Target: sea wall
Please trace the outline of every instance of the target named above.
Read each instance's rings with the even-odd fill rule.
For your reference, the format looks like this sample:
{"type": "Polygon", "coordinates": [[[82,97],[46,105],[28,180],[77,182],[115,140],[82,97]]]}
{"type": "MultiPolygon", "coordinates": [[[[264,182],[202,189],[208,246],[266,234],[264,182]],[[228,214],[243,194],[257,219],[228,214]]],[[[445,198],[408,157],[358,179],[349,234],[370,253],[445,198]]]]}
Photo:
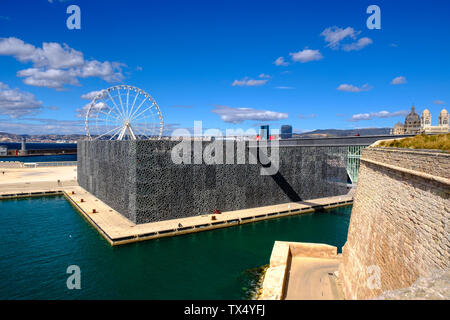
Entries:
{"type": "Polygon", "coordinates": [[[363,150],[361,159],[359,175],[351,217],[347,241],[343,249],[343,259],[339,269],[339,273],[346,299],[368,299],[376,297],[388,290],[394,290],[411,286],[420,277],[426,277],[437,270],[449,269],[450,256],[449,223],[450,209],[450,154],[428,151],[391,148],[377,148],[371,147],[363,150]]]}
{"type": "MultiPolygon", "coordinates": [[[[279,153],[279,171],[270,175],[260,175],[265,162],[258,157],[258,148],[251,146],[247,141],[242,145],[231,141],[231,148],[224,143],[221,157],[223,161],[209,164],[204,161],[196,162],[195,145],[188,153],[181,164],[174,163],[172,156],[172,148],[179,146],[179,141],[162,141],[140,140],[136,141],[78,141],[78,181],[80,185],[136,224],[212,213],[215,210],[228,211],[338,195],[347,194],[346,154],[343,147],[272,147],[267,155],[271,159],[275,159],[271,152],[279,153]]],[[[200,142],[199,146],[205,155],[212,142],[200,142]]],[[[218,147],[211,155],[221,154],[218,147]]]]}

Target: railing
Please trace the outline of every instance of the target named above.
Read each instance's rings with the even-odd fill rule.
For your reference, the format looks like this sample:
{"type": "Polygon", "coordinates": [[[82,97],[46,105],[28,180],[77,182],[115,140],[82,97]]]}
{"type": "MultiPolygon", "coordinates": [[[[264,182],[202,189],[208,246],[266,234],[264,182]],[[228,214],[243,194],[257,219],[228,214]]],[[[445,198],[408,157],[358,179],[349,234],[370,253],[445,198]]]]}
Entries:
{"type": "Polygon", "coordinates": [[[23,163],[23,167],[28,168],[47,167],[52,167],[71,166],[75,166],[77,165],[77,161],[65,161],[61,162],[45,162],[27,163],[23,163]]]}

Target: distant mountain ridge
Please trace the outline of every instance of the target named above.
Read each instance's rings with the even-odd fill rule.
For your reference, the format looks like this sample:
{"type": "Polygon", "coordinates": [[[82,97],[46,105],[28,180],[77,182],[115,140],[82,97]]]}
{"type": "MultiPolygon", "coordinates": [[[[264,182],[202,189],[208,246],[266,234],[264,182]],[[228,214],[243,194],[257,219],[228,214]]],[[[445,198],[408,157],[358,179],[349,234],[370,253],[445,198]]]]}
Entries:
{"type": "Polygon", "coordinates": [[[293,138],[305,138],[312,137],[310,138],[325,137],[334,137],[353,136],[358,135],[362,136],[373,135],[389,135],[391,128],[362,128],[360,129],[318,129],[310,132],[300,133],[301,134],[295,133],[293,134],[293,138]]]}

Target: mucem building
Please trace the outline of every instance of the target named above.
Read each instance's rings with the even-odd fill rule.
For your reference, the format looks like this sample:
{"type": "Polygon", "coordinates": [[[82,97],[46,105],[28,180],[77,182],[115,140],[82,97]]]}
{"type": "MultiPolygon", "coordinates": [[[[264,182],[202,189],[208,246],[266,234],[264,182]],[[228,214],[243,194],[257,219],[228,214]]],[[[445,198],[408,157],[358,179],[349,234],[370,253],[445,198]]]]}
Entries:
{"type": "Polygon", "coordinates": [[[262,148],[247,142],[228,141],[211,149],[211,142],[201,141],[187,141],[180,150],[181,141],[155,140],[142,140],[108,141],[78,141],[78,184],[127,218],[137,224],[212,213],[216,210],[227,211],[340,195],[347,193],[347,173],[346,168],[347,156],[336,147],[314,146],[275,146],[270,142],[271,147],[267,153],[261,152],[262,148]],[[272,170],[275,166],[279,170],[272,170]]]}

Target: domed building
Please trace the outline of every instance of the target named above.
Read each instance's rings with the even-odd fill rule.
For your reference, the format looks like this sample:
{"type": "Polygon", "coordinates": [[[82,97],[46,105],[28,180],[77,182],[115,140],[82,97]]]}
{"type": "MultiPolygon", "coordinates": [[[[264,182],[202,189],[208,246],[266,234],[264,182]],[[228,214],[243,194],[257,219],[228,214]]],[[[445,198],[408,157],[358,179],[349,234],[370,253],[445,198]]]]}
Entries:
{"type": "Polygon", "coordinates": [[[438,126],[432,126],[431,117],[431,112],[427,109],[423,110],[421,118],[415,111],[415,107],[413,105],[410,112],[406,117],[404,125],[400,122],[395,125],[393,130],[390,131],[395,135],[406,134],[435,133],[449,133],[449,113],[444,108],[440,113],[438,119],[438,126]]]}
{"type": "Polygon", "coordinates": [[[415,108],[416,107],[412,106],[410,113],[406,116],[404,130],[405,130],[405,134],[419,134],[421,129],[421,127],[420,116],[415,112],[415,108]]]}
{"type": "Polygon", "coordinates": [[[449,114],[446,109],[442,109],[439,115],[438,120],[439,126],[446,127],[448,128],[449,126],[449,114]]]}

